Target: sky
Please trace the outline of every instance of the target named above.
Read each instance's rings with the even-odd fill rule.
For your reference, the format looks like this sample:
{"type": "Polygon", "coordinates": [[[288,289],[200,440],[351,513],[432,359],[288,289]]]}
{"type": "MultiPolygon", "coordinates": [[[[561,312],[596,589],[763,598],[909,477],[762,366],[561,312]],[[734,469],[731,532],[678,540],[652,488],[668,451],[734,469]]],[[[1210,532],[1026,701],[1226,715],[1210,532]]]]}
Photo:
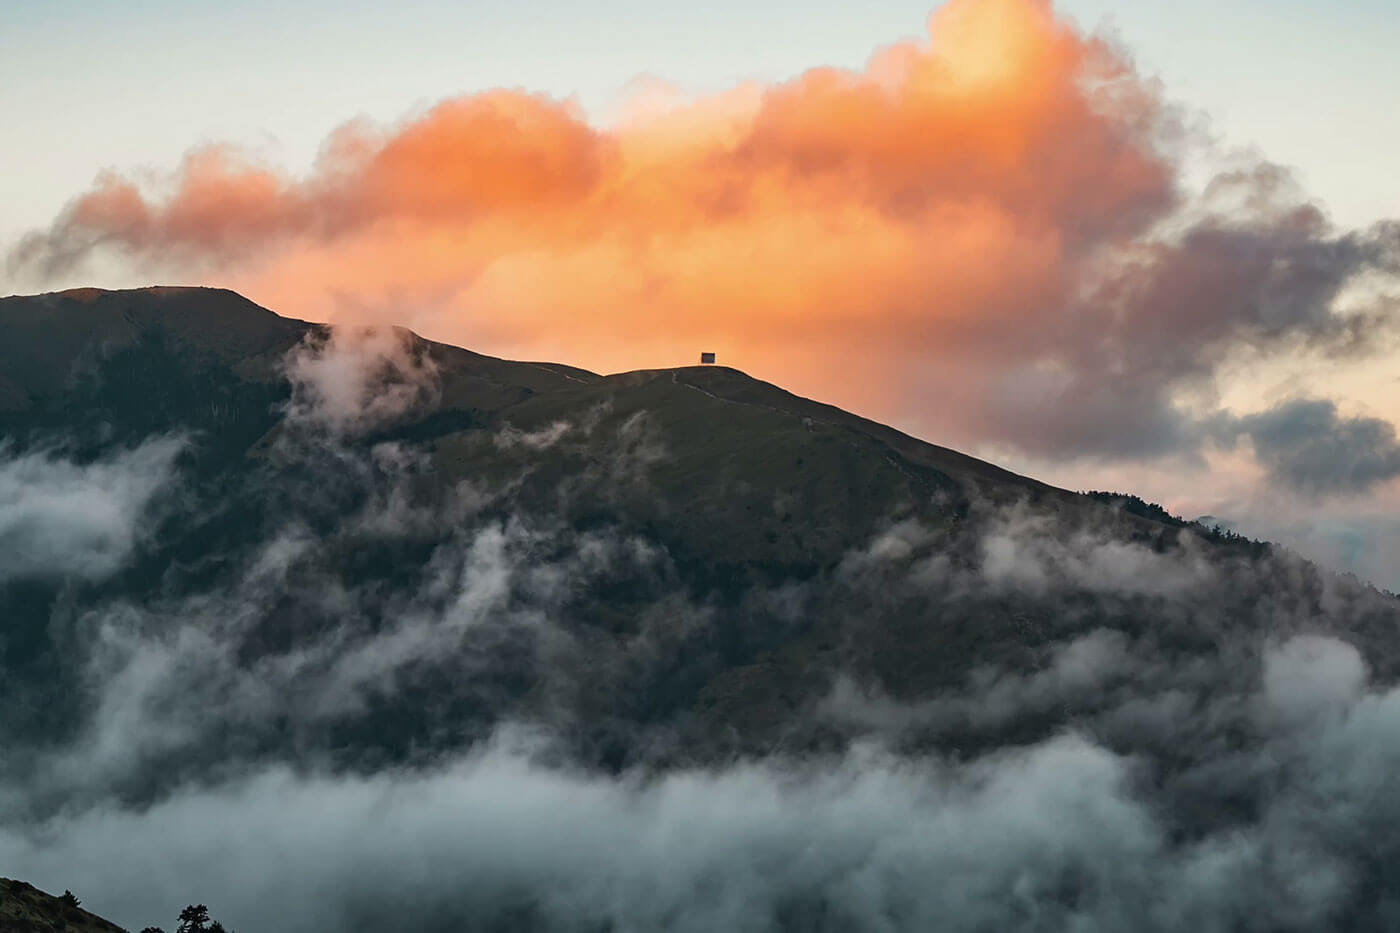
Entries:
{"type": "Polygon", "coordinates": [[[7,5],[0,13],[0,120],[21,143],[0,150],[0,293],[170,282],[228,285],[291,317],[390,322],[492,354],[555,359],[603,371],[686,363],[702,348],[755,375],[1068,487],[1130,489],[1192,517],[1207,513],[1400,589],[1400,370],[1395,340],[1400,184],[1389,165],[1400,144],[1400,12],[1386,2],[1066,2],[959,0],[949,4],[640,4],[271,4],[172,3],[7,5]]]}

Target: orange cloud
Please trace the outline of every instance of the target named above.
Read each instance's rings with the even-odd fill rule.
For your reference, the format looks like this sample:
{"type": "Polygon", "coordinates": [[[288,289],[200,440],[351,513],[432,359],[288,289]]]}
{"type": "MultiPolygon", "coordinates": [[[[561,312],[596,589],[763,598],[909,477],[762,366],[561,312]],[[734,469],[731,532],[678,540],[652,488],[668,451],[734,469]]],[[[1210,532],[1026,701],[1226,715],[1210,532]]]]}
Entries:
{"type": "MultiPolygon", "coordinates": [[[[1152,241],[1154,228],[1178,208],[1177,166],[1161,146],[1173,114],[1114,48],[1058,19],[1045,0],[954,0],[932,15],[928,39],[880,49],[861,72],[819,67],[785,83],[681,102],[649,102],[615,127],[596,127],[571,105],[542,96],[499,90],[451,99],[403,125],[381,128],[354,122],[334,132],[311,173],[298,179],[252,163],[225,146],[195,150],[162,187],[107,174],[18,255],[52,265],[112,246],[156,268],[231,285],[283,313],[315,319],[392,320],[433,337],[504,355],[557,359],[603,371],[690,362],[702,348],[767,379],[881,416],[924,425],[951,441],[1013,440],[1030,448],[1076,443],[1084,450],[1113,446],[1104,433],[1129,418],[1164,437],[1172,434],[1172,388],[1201,367],[1175,358],[1153,382],[1123,387],[1113,374],[1143,361],[1124,349],[1141,314],[1171,316],[1153,301],[1163,287],[1191,297],[1191,254],[1152,241]],[[1081,423],[1056,426],[1035,416],[1035,404],[1079,405],[1081,423]]],[[[1245,235],[1269,250],[1309,250],[1329,236],[1320,226],[1295,239],[1232,221],[1220,233],[1245,235]]],[[[1206,349],[1247,329],[1229,308],[1194,308],[1213,323],[1192,332],[1206,349]]],[[[1313,289],[1323,301],[1363,259],[1356,259],[1313,289]]],[[[1325,307],[1302,325],[1329,328],[1325,307]]]]}

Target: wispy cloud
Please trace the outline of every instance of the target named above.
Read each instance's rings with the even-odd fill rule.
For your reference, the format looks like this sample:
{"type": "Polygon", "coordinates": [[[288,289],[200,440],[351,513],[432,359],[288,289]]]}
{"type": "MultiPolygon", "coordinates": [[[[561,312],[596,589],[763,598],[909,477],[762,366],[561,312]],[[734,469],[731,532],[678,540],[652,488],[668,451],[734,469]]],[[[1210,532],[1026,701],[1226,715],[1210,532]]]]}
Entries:
{"type": "Polygon", "coordinates": [[[148,508],[175,480],[175,460],[186,444],[181,437],[154,438],[132,449],[114,451],[96,459],[78,460],[60,447],[30,449],[21,453],[0,445],[0,584],[21,578],[102,578],[120,569],[136,547],[154,528],[148,508]]]}

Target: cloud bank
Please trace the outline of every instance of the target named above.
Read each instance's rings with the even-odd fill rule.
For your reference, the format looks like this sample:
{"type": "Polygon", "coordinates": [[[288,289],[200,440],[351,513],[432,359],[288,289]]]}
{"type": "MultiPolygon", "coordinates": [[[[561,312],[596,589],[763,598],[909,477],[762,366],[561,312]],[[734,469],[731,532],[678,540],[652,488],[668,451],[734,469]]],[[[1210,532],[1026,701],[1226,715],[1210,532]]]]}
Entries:
{"type": "MultiPolygon", "coordinates": [[[[907,760],[869,749],[820,772],[760,763],[658,778],[611,780],[540,766],[505,742],[426,774],[332,779],[273,769],[248,780],[184,793],[143,812],[103,810],[62,818],[39,841],[0,831],[0,857],[33,870],[34,880],[60,887],[76,875],[87,881],[83,896],[131,925],[176,912],[195,890],[228,922],[272,933],[393,928],[412,916],[415,929],[690,930],[1046,930],[1310,930],[1346,921],[1345,902],[1356,895],[1360,853],[1391,854],[1398,811],[1381,790],[1398,757],[1393,739],[1400,703],[1396,693],[1321,697],[1336,730],[1288,732],[1270,750],[1289,756],[1289,767],[1269,769],[1280,784],[1250,828],[1174,842],[1138,783],[1135,763],[1075,735],[961,766],[936,759],[907,760]]],[[[1280,649],[1292,673],[1326,682],[1335,675],[1325,656],[1347,652],[1339,642],[1280,649]]],[[[1375,904],[1386,917],[1400,905],[1382,891],[1375,904]]],[[[1234,767],[1269,767],[1264,755],[1234,767]]]]}

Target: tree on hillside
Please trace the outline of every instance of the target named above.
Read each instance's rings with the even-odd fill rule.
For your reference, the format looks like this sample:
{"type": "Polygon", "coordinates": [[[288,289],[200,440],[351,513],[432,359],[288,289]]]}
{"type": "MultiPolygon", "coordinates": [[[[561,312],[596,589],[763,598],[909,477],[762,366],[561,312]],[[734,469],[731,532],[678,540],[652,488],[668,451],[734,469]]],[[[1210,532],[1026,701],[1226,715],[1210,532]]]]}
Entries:
{"type": "Polygon", "coordinates": [[[176,929],[176,933],[228,933],[220,922],[210,920],[208,909],[204,904],[187,906],[180,914],[178,918],[180,922],[176,929]]]}
{"type": "MultiPolygon", "coordinates": [[[[188,905],[179,915],[176,933],[231,933],[218,921],[211,921],[208,909],[205,905],[188,905]]],[[[146,927],[140,933],[164,933],[164,929],[157,927],[146,927]]]]}

